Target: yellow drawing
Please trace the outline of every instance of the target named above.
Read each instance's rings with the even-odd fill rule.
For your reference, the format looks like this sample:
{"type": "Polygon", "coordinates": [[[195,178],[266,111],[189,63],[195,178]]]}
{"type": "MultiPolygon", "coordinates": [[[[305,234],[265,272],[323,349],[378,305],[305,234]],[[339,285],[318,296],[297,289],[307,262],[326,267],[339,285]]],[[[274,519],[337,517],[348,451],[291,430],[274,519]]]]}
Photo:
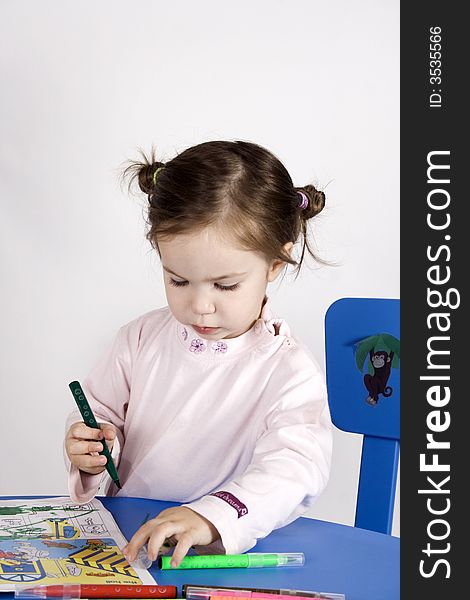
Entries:
{"type": "Polygon", "coordinates": [[[54,498],[17,501],[0,499],[0,591],[12,591],[17,584],[30,585],[104,583],[127,585],[155,584],[155,580],[143,566],[132,567],[119,549],[127,543],[112,516],[97,499],[83,505],[73,505],[68,498],[54,498]]]}
{"type": "Polygon", "coordinates": [[[75,550],[57,558],[50,556],[49,550],[44,550],[37,547],[42,542],[37,540],[17,542],[13,548],[15,559],[8,557],[0,557],[0,581],[19,582],[28,582],[35,581],[43,584],[56,583],[59,577],[63,583],[80,583],[82,574],[86,574],[86,580],[91,583],[102,582],[104,577],[109,578],[111,583],[124,584],[142,583],[138,575],[125,558],[113,540],[92,540],[90,545],[87,540],[77,540],[75,550]]]}
{"type": "Polygon", "coordinates": [[[80,537],[80,532],[78,528],[68,522],[68,520],[64,518],[49,518],[46,522],[51,528],[52,537],[56,539],[72,539],[80,537]]]}

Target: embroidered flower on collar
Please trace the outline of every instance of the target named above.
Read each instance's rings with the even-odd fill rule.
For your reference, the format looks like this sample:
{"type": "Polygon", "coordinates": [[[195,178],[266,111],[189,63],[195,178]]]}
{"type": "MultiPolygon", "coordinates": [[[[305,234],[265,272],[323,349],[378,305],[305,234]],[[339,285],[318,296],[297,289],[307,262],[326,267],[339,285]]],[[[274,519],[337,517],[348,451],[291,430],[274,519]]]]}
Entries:
{"type": "Polygon", "coordinates": [[[262,345],[261,334],[265,331],[264,321],[260,318],[252,329],[249,330],[237,338],[233,339],[205,340],[207,339],[197,337],[197,332],[192,330],[191,328],[180,323],[177,328],[176,334],[179,343],[181,343],[187,353],[188,349],[195,357],[199,356],[201,360],[204,360],[212,358],[216,360],[223,360],[228,357],[232,358],[241,353],[252,352],[257,352],[256,346],[262,345]]]}
{"type": "Polygon", "coordinates": [[[227,352],[227,349],[228,347],[226,343],[222,341],[217,341],[216,343],[212,344],[212,350],[216,353],[223,353],[227,352]]]}
{"type": "Polygon", "coordinates": [[[198,338],[192,340],[189,349],[191,352],[200,353],[205,351],[206,350],[206,346],[202,340],[198,338]]]}

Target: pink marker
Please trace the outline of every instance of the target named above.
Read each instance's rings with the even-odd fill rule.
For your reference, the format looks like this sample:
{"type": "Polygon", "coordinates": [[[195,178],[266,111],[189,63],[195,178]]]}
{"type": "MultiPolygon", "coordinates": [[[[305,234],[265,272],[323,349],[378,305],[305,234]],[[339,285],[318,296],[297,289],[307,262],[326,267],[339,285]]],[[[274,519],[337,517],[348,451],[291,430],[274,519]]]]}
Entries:
{"type": "Polygon", "coordinates": [[[295,595],[301,600],[345,600],[345,595],[341,594],[309,591],[285,590],[251,590],[222,588],[198,587],[197,586],[185,586],[186,600],[239,600],[243,598],[251,598],[261,600],[292,600],[295,595]]]}

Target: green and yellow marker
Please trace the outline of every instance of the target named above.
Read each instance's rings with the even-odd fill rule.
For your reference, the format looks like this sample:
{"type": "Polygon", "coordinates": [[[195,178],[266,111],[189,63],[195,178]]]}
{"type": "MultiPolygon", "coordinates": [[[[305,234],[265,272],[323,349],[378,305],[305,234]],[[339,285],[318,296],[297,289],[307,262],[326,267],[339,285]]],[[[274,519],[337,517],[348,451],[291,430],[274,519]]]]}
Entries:
{"type": "Polygon", "coordinates": [[[291,567],[304,565],[304,553],[245,553],[247,554],[225,555],[193,555],[184,557],[179,566],[180,567],[172,567],[170,563],[172,556],[163,556],[158,559],[160,569],[196,569],[219,568],[250,568],[273,567],[291,567]]]}

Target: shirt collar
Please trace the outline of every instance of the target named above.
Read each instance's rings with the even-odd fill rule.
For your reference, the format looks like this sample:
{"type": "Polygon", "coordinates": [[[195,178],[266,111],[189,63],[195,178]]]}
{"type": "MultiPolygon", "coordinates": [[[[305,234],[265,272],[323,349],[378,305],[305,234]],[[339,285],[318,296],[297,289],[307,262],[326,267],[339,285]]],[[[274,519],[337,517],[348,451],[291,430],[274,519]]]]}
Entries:
{"type": "Polygon", "coordinates": [[[256,346],[273,340],[291,334],[285,320],[274,318],[267,297],[264,303],[260,316],[249,330],[235,338],[215,340],[207,340],[203,338],[190,326],[182,324],[175,320],[176,324],[176,335],[180,343],[186,351],[195,357],[203,359],[214,359],[230,358],[250,351],[256,346]]]}

